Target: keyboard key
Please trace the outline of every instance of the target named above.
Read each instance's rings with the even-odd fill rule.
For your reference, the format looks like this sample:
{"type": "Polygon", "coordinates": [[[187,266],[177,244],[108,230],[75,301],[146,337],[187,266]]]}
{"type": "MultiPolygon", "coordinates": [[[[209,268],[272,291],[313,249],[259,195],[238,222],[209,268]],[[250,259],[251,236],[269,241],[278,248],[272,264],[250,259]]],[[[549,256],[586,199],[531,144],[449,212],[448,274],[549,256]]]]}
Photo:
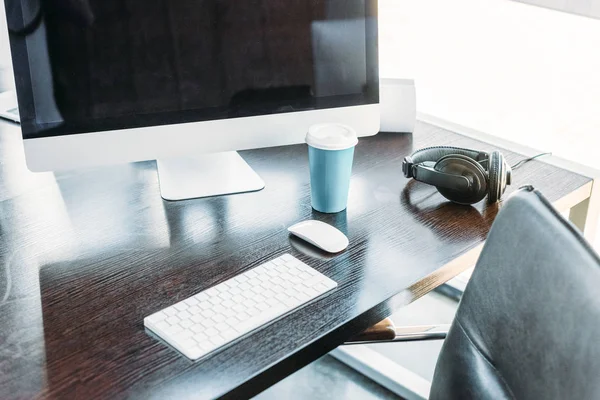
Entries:
{"type": "Polygon", "coordinates": [[[145,319],[151,323],[156,323],[162,321],[168,317],[166,314],[161,311],[162,312],[155,313],[145,319]]]}
{"type": "Polygon", "coordinates": [[[237,337],[238,334],[236,330],[231,328],[227,330],[226,330],[220,334],[224,339],[228,341],[237,337]]]}
{"type": "Polygon", "coordinates": [[[226,318],[232,317],[236,315],[236,313],[233,309],[229,308],[226,308],[222,313],[226,318]]]}
{"type": "Polygon", "coordinates": [[[235,311],[239,313],[245,311],[247,307],[244,304],[240,303],[238,304],[236,304],[231,308],[235,311]]]}
{"type": "Polygon", "coordinates": [[[303,290],[303,293],[312,297],[316,297],[321,294],[320,293],[314,289],[312,288],[305,287],[303,290]]]}
{"type": "Polygon", "coordinates": [[[279,277],[275,277],[271,279],[271,282],[276,285],[280,285],[284,283],[283,279],[282,279],[279,277]]]}
{"type": "Polygon", "coordinates": [[[188,308],[188,305],[184,302],[180,302],[174,306],[178,311],[182,311],[188,308]]]}
{"type": "Polygon", "coordinates": [[[167,334],[172,336],[184,330],[183,329],[180,325],[171,325],[171,326],[165,329],[165,330],[167,333],[167,334]]]}
{"type": "Polygon", "coordinates": [[[307,281],[310,279],[311,279],[312,275],[311,275],[306,272],[301,272],[299,276],[302,280],[306,282],[307,281]]]}
{"type": "Polygon", "coordinates": [[[244,298],[241,294],[235,295],[237,296],[232,297],[232,301],[235,303],[241,303],[245,301],[245,296],[244,298]]]}
{"type": "Polygon", "coordinates": [[[171,326],[169,323],[164,320],[159,322],[154,325],[158,330],[163,331],[164,331],[171,326]]]}
{"type": "Polygon", "coordinates": [[[230,326],[227,324],[223,322],[216,324],[214,327],[216,330],[220,332],[220,333],[230,329],[230,326]]]}
{"type": "Polygon", "coordinates": [[[259,285],[260,286],[256,286],[251,289],[254,293],[258,294],[264,291],[265,290],[269,290],[266,288],[270,287],[270,284],[267,282],[265,286],[259,285]]]}
{"type": "Polygon", "coordinates": [[[192,316],[190,320],[195,323],[199,323],[207,318],[203,317],[205,316],[199,315],[198,314],[193,316],[192,316]]]}
{"type": "Polygon", "coordinates": [[[196,306],[191,306],[193,307],[188,308],[187,312],[193,315],[200,313],[202,311],[200,307],[196,306]]]}
{"type": "Polygon", "coordinates": [[[197,345],[197,343],[191,338],[187,338],[189,339],[180,339],[182,340],[175,339],[175,340],[179,346],[185,348],[189,348],[196,347],[197,345]]]}
{"type": "Polygon", "coordinates": [[[193,340],[194,340],[199,344],[200,344],[208,340],[208,335],[207,337],[204,333],[200,332],[201,333],[197,333],[192,336],[193,340]]]}
{"type": "Polygon", "coordinates": [[[292,297],[288,297],[288,298],[282,301],[282,303],[286,305],[289,308],[294,308],[300,304],[297,299],[296,299],[292,297]]]}
{"type": "Polygon", "coordinates": [[[283,289],[282,287],[277,285],[273,285],[272,287],[271,285],[271,290],[276,294],[278,294],[284,291],[284,287],[283,289]]]}
{"type": "Polygon", "coordinates": [[[325,279],[325,277],[321,275],[316,275],[312,277],[311,277],[304,282],[305,285],[309,287],[311,287],[315,286],[325,279]]]}
{"type": "Polygon", "coordinates": [[[213,344],[208,341],[208,338],[206,341],[198,345],[198,347],[207,353],[207,352],[212,351],[215,347],[213,344]]]}
{"type": "Polygon", "coordinates": [[[272,267],[285,263],[285,259],[284,261],[281,257],[278,258],[271,261],[271,265],[270,266],[272,267]]]}
{"type": "Polygon", "coordinates": [[[179,312],[174,308],[170,307],[162,311],[168,316],[173,316],[177,314],[179,312]]]}
{"type": "Polygon", "coordinates": [[[215,323],[212,319],[202,319],[200,322],[200,326],[201,324],[204,328],[205,329],[211,328],[215,323]]]}
{"type": "Polygon", "coordinates": [[[261,281],[257,278],[253,278],[249,280],[248,283],[251,287],[255,287],[260,285],[261,281]]]}
{"type": "Polygon", "coordinates": [[[206,329],[204,332],[208,337],[212,337],[218,334],[218,332],[217,330],[213,328],[208,328],[210,329],[206,329]]]}
{"type": "Polygon", "coordinates": [[[225,321],[226,317],[224,315],[220,314],[217,314],[213,316],[212,319],[214,321],[217,323],[219,323],[225,321]]]}
{"type": "Polygon", "coordinates": [[[217,291],[219,293],[226,292],[228,287],[222,283],[214,287],[217,291]]]}
{"type": "Polygon", "coordinates": [[[177,316],[180,320],[186,320],[190,318],[191,318],[192,314],[191,314],[186,310],[178,313],[177,316]]]}
{"type": "Polygon", "coordinates": [[[202,292],[194,296],[197,300],[201,302],[202,301],[206,300],[210,297],[204,292],[202,292]]]}
{"type": "Polygon", "coordinates": [[[194,321],[193,323],[192,320],[188,319],[184,319],[186,320],[182,320],[179,324],[184,328],[188,328],[194,325],[194,321]]]}
{"type": "Polygon", "coordinates": [[[194,297],[190,297],[184,301],[189,307],[194,306],[198,304],[200,302],[194,297]]]}
{"type": "Polygon", "coordinates": [[[289,298],[285,293],[279,293],[279,294],[275,296],[275,298],[283,302],[285,300],[289,298]]]}
{"type": "Polygon", "coordinates": [[[219,297],[223,300],[229,300],[233,296],[228,290],[227,292],[223,292],[219,294],[219,297]]]}
{"type": "MultiPolygon", "coordinates": [[[[194,332],[189,329],[185,329],[174,337],[180,340],[181,340],[190,338],[194,336],[194,332]]],[[[189,322],[191,321],[186,321],[189,322]]],[[[192,325],[193,327],[193,324],[192,325]]]]}
{"type": "Polygon", "coordinates": [[[246,312],[240,312],[238,315],[238,319],[241,321],[243,321],[249,318],[250,318],[250,314],[249,316],[246,312]]]}
{"type": "Polygon", "coordinates": [[[215,336],[214,336],[209,339],[215,346],[219,346],[225,343],[225,339],[219,335],[215,336]]]}
{"type": "Polygon", "coordinates": [[[259,313],[261,311],[254,306],[253,307],[249,307],[246,311],[250,316],[253,316],[259,313]]]}
{"type": "Polygon", "coordinates": [[[144,319],[144,325],[183,353],[187,357],[195,360],[208,354],[289,312],[336,287],[336,283],[288,254],[261,265],[151,315],[144,319]]]}
{"type": "Polygon", "coordinates": [[[214,306],[212,310],[216,313],[222,313],[225,309],[225,307],[224,307],[220,304],[215,306],[214,306]]]}
{"type": "Polygon", "coordinates": [[[229,283],[230,291],[231,293],[231,289],[232,289],[238,286],[239,284],[239,282],[238,281],[234,279],[231,279],[227,282],[229,283]]]}
{"type": "Polygon", "coordinates": [[[244,275],[251,279],[256,277],[257,276],[257,272],[253,270],[248,270],[250,271],[247,271],[244,275]]]}
{"type": "Polygon", "coordinates": [[[205,354],[205,351],[196,346],[193,347],[189,348],[188,349],[186,353],[187,353],[189,358],[194,359],[196,359],[200,357],[205,354]]]}

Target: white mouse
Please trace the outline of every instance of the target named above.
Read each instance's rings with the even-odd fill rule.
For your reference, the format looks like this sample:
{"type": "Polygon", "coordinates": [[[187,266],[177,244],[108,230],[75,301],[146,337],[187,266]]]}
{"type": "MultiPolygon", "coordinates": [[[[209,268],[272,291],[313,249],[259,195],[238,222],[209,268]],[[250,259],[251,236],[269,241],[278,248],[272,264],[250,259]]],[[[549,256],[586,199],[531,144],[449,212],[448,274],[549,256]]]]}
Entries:
{"type": "Polygon", "coordinates": [[[340,231],[336,228],[326,223],[315,220],[308,220],[296,224],[288,228],[288,231],[292,234],[312,244],[329,253],[337,253],[347,248],[349,242],[347,237],[340,231]]]}

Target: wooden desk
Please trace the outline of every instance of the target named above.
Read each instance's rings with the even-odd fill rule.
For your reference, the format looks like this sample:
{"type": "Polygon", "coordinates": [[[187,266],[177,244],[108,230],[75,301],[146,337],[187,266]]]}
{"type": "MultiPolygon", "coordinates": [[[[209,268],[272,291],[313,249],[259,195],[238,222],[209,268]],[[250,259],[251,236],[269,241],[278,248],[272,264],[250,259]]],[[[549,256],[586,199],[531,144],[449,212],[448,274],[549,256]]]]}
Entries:
{"type": "MultiPolygon", "coordinates": [[[[475,259],[498,210],[499,205],[467,207],[446,203],[433,187],[407,183],[401,172],[401,160],[415,149],[436,144],[491,149],[491,145],[420,122],[414,135],[382,134],[361,140],[357,148],[348,211],[326,216],[311,210],[306,147],[302,145],[245,151],[242,155],[268,184],[261,192],[180,202],[164,202],[160,197],[154,161],[62,173],[30,174],[24,164],[19,128],[0,122],[0,398],[166,398],[249,397],[327,353],[349,338],[463,271],[475,259]],[[265,328],[203,362],[194,363],[149,335],[143,328],[143,317],[284,253],[290,253],[337,281],[340,287],[329,296],[265,328]],[[309,218],[327,221],[348,234],[351,245],[344,254],[331,258],[288,237],[285,227],[309,218]]],[[[509,192],[524,184],[532,184],[565,210],[591,197],[593,179],[535,160],[515,172],[509,192]]],[[[512,165],[523,157],[506,150],[505,154],[512,165]]]]}

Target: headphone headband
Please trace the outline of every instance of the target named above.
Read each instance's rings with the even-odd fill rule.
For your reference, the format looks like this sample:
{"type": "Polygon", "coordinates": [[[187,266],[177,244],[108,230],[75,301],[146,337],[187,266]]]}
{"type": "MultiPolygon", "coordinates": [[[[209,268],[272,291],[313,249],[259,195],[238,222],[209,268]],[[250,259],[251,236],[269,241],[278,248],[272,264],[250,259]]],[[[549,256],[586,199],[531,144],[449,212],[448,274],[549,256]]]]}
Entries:
{"type": "Polygon", "coordinates": [[[479,162],[488,159],[488,153],[470,149],[448,146],[436,146],[421,149],[416,151],[410,156],[415,164],[421,163],[427,161],[436,162],[441,158],[448,155],[455,154],[463,155],[472,158],[479,162]]]}
{"type": "Polygon", "coordinates": [[[416,151],[409,156],[405,158],[402,164],[403,174],[408,178],[414,178],[413,173],[413,165],[425,162],[436,162],[444,156],[455,154],[462,155],[473,159],[479,162],[487,171],[487,161],[489,157],[489,153],[465,148],[449,146],[434,146],[421,149],[416,151]]]}

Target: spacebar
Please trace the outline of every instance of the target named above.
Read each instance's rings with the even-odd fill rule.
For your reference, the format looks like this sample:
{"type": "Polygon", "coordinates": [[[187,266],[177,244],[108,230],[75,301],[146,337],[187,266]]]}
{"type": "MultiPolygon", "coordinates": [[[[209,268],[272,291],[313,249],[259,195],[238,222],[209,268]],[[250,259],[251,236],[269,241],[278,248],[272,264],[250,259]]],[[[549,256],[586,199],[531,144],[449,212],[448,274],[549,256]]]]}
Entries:
{"type": "Polygon", "coordinates": [[[291,311],[291,309],[283,304],[279,304],[236,325],[235,330],[241,334],[244,334],[259,327],[264,324],[269,322],[288,311],[291,311]]]}

